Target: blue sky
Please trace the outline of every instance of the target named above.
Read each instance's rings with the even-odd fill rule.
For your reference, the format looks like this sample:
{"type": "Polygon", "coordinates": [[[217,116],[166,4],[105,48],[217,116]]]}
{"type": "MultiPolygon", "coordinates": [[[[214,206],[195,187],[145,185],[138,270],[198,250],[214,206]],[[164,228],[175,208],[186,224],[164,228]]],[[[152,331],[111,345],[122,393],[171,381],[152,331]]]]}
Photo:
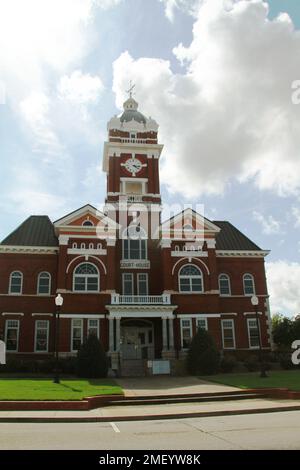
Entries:
{"type": "Polygon", "coordinates": [[[268,0],[269,12],[265,15],[260,0],[230,0],[225,8],[220,0],[62,0],[26,1],[8,0],[0,4],[0,82],[4,91],[4,103],[0,104],[1,216],[0,235],[1,240],[30,214],[47,214],[53,220],[87,203],[99,205],[105,198],[105,177],[101,170],[102,149],[106,134],[106,124],[112,115],[119,114],[129,79],[135,80],[140,110],[155,118],[160,124],[161,142],[165,144],[162,162],[162,192],[165,202],[198,202],[205,205],[206,217],[217,220],[229,220],[263,248],[272,250],[267,260],[269,286],[273,299],[273,310],[291,314],[300,313],[299,286],[300,280],[300,206],[300,169],[297,159],[300,106],[289,104],[292,80],[300,80],[300,4],[298,0],[268,0]]]}

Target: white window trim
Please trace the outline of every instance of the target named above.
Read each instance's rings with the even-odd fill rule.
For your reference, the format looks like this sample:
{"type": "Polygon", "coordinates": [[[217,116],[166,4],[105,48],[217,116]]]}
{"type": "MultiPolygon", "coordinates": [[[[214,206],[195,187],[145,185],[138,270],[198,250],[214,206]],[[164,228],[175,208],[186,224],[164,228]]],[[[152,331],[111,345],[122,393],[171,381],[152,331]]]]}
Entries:
{"type": "Polygon", "coordinates": [[[138,273],[137,276],[137,294],[140,295],[149,295],[149,280],[148,273],[138,273]],[[142,282],[146,282],[146,294],[140,294],[140,278],[141,276],[145,276],[146,277],[146,281],[142,281],[142,282]]]}
{"type": "Polygon", "coordinates": [[[20,271],[13,271],[10,273],[9,284],[9,295],[22,295],[23,291],[23,273],[20,271]],[[21,274],[21,289],[19,293],[13,292],[11,290],[11,286],[12,276],[14,273],[18,273],[21,274]]]}
{"type": "Polygon", "coordinates": [[[227,297],[231,296],[231,283],[230,276],[228,274],[224,273],[220,273],[218,277],[219,290],[221,298],[222,297],[227,297]],[[220,282],[221,280],[221,276],[226,276],[228,283],[229,289],[229,293],[227,294],[222,294],[221,291],[221,286],[220,282]]]}
{"type": "MultiPolygon", "coordinates": [[[[222,339],[222,343],[223,349],[230,350],[236,349],[236,345],[235,330],[235,324],[234,319],[222,319],[221,322],[222,339]],[[231,322],[233,335],[233,342],[234,346],[232,347],[225,347],[224,336],[224,322],[231,322]]],[[[226,329],[228,329],[227,327],[226,329]]]]}
{"type": "Polygon", "coordinates": [[[19,351],[19,340],[20,324],[20,320],[18,319],[7,319],[5,323],[5,343],[7,346],[7,337],[8,323],[11,321],[16,321],[18,325],[17,332],[17,348],[14,350],[9,350],[6,348],[7,353],[14,353],[19,351]]]}
{"type": "Polygon", "coordinates": [[[97,338],[100,339],[100,322],[98,318],[88,318],[87,323],[87,336],[89,336],[89,330],[90,328],[95,329],[95,327],[90,327],[90,321],[97,321],[97,338]]]}
{"type": "MultiPolygon", "coordinates": [[[[81,335],[80,340],[81,338],[81,345],[83,341],[83,319],[81,318],[72,318],[71,323],[71,346],[70,348],[71,352],[75,353],[79,350],[74,350],[73,347],[73,333],[74,329],[73,324],[74,326],[74,320],[78,321],[79,319],[81,323],[81,335]]],[[[77,325],[76,328],[79,328],[77,325]]]]}
{"type": "Polygon", "coordinates": [[[93,221],[89,219],[85,219],[82,223],[82,227],[94,227],[94,223],[93,221]],[[90,224],[87,225],[83,225],[87,222],[90,224]]]}
{"type": "Polygon", "coordinates": [[[41,271],[38,276],[37,287],[37,295],[42,296],[47,296],[51,295],[51,292],[52,278],[50,273],[46,271],[41,271]],[[47,274],[49,277],[49,288],[47,293],[41,293],[39,292],[39,288],[40,276],[43,274],[47,274]]]}
{"type": "MultiPolygon", "coordinates": [[[[256,318],[247,318],[247,322],[248,340],[249,348],[252,349],[257,350],[260,348],[259,344],[256,346],[251,346],[250,337],[250,321],[255,321],[257,326],[257,322],[256,318]]],[[[259,318],[258,320],[258,331],[260,343],[261,343],[261,326],[259,318]]]]}
{"type": "MultiPolygon", "coordinates": [[[[90,262],[85,261],[75,266],[73,273],[73,279],[72,292],[78,294],[95,294],[100,292],[100,273],[98,268],[95,264],[90,262]],[[98,274],[98,281],[97,290],[89,291],[91,290],[75,290],[75,280],[76,276],[79,277],[86,276],[95,277],[95,275],[88,275],[76,274],[75,272],[78,267],[82,264],[87,264],[85,263],[93,265],[96,269],[98,274]]],[[[87,283],[86,282],[85,289],[87,285],[87,283]]]]}
{"type": "Polygon", "coordinates": [[[188,329],[188,326],[183,326],[183,321],[189,321],[189,325],[191,341],[193,337],[192,320],[192,319],[188,317],[189,318],[181,318],[180,321],[180,326],[181,344],[181,348],[183,351],[187,351],[189,349],[183,347],[183,328],[185,329],[188,329]]]}
{"type": "MultiPolygon", "coordinates": [[[[146,261],[148,258],[148,246],[147,239],[143,238],[137,239],[139,242],[140,240],[139,249],[139,258],[133,258],[129,257],[131,256],[129,245],[128,243],[128,258],[125,258],[125,241],[131,242],[130,241],[130,237],[125,240],[124,238],[122,241],[122,260],[127,261],[146,261]],[[145,258],[143,258],[141,257],[142,253],[142,246],[141,241],[144,241],[145,243],[145,258]]],[[[135,240],[131,240],[132,241],[137,241],[135,240]]]]}
{"type": "Polygon", "coordinates": [[[251,273],[244,273],[243,276],[243,288],[244,296],[250,297],[256,294],[256,289],[254,277],[251,273]],[[245,276],[251,276],[253,285],[253,293],[246,293],[245,290],[245,276]]]}
{"type": "MultiPolygon", "coordinates": [[[[184,264],[180,269],[178,273],[178,282],[179,292],[181,293],[190,295],[191,294],[199,294],[204,293],[204,279],[202,270],[196,265],[194,264],[184,264]],[[202,289],[199,291],[191,291],[193,290],[187,291],[181,290],[181,286],[180,279],[182,278],[186,278],[191,280],[193,278],[197,278],[200,276],[191,275],[189,276],[180,274],[181,270],[187,266],[192,266],[196,268],[197,268],[200,273],[201,281],[201,285],[202,289]]],[[[190,280],[190,287],[192,287],[192,284],[190,280]]]]}
{"type": "Polygon", "coordinates": [[[205,324],[205,330],[208,331],[208,322],[207,317],[204,317],[200,318],[202,317],[198,318],[200,317],[196,318],[196,326],[197,332],[199,328],[198,323],[199,321],[203,322],[204,320],[205,324]]]}
{"type": "Polygon", "coordinates": [[[122,273],[122,291],[123,295],[134,295],[134,278],[133,273],[122,273]],[[130,276],[131,280],[132,290],[131,294],[126,294],[125,291],[125,276],[130,276]]]}
{"type": "MultiPolygon", "coordinates": [[[[50,352],[49,351],[49,320],[35,320],[35,328],[34,345],[34,352],[42,354],[50,352]],[[47,346],[46,350],[41,351],[36,349],[37,345],[37,333],[38,327],[37,329],[37,324],[39,321],[43,321],[47,323],[47,346]]],[[[43,329],[45,329],[44,327],[43,329]]]]}

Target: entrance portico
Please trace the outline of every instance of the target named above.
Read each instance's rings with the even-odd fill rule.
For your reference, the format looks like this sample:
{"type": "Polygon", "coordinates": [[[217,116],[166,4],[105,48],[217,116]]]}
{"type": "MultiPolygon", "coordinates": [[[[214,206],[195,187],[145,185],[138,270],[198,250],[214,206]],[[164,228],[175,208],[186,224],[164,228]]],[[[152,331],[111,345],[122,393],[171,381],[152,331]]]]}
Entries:
{"type": "Polygon", "coordinates": [[[175,357],[174,342],[174,315],[175,305],[147,305],[143,304],[127,305],[114,305],[106,306],[109,312],[108,318],[109,324],[109,354],[115,364],[125,360],[148,360],[175,357]]]}

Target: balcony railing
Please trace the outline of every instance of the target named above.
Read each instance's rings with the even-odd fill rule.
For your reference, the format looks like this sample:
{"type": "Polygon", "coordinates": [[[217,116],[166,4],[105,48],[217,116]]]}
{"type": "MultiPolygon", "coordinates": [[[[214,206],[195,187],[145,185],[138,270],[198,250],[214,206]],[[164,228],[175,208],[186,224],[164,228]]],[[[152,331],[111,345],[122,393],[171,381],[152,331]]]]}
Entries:
{"type": "Polygon", "coordinates": [[[170,294],[156,295],[128,295],[112,294],[111,303],[115,305],[142,305],[140,304],[147,305],[159,305],[161,304],[166,305],[170,305],[171,301],[170,294]]]}
{"type": "Polygon", "coordinates": [[[127,202],[142,202],[143,200],[143,196],[141,195],[127,195],[127,202]]]}

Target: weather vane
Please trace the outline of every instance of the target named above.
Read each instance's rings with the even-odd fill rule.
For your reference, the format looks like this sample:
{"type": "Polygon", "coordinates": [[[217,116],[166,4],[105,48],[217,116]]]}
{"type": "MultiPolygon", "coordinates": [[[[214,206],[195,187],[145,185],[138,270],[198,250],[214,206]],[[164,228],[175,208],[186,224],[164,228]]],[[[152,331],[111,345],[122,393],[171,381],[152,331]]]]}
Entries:
{"type": "Polygon", "coordinates": [[[125,92],[128,93],[129,93],[130,98],[132,98],[133,92],[134,87],[135,89],[135,84],[132,84],[132,80],[130,80],[130,88],[125,92]]]}

